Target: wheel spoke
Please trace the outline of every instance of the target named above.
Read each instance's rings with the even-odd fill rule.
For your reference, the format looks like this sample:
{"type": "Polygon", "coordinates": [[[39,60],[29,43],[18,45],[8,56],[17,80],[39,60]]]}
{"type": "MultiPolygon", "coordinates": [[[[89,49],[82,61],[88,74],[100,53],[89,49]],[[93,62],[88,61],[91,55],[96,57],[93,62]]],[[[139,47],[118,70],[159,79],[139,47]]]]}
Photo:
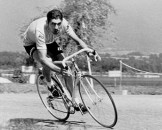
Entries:
{"type": "Polygon", "coordinates": [[[94,119],[97,122],[101,125],[105,127],[112,127],[116,124],[117,120],[117,112],[115,104],[111,96],[107,90],[97,79],[90,75],[83,75],[81,79],[81,84],[79,88],[80,95],[83,102],[88,109],[88,110],[90,114],[94,119]],[[92,85],[92,81],[93,83],[93,88],[92,85]]]}

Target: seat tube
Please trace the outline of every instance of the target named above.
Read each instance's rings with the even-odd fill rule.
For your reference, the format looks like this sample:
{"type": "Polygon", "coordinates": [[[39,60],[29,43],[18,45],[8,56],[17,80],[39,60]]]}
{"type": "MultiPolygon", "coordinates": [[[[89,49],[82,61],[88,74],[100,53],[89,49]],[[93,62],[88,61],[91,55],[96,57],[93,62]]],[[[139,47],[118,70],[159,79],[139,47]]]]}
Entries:
{"type": "Polygon", "coordinates": [[[79,77],[75,76],[73,80],[74,80],[73,83],[73,89],[72,98],[72,102],[75,102],[75,98],[77,97],[76,92],[77,94],[77,85],[81,84],[79,82],[79,77]]]}

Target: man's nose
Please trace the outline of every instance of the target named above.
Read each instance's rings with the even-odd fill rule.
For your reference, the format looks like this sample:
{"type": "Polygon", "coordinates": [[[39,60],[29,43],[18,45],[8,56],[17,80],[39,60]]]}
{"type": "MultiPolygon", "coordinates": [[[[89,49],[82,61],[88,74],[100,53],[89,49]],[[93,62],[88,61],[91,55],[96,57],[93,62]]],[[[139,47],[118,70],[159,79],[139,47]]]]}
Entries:
{"type": "Polygon", "coordinates": [[[55,29],[58,29],[58,25],[55,25],[55,29]]]}

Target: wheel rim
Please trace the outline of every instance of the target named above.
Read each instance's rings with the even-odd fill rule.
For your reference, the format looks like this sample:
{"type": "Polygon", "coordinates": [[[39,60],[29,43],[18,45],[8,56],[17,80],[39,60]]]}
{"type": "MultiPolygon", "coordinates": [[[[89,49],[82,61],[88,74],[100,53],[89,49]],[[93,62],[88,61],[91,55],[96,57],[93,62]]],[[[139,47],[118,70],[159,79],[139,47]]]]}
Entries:
{"type": "Polygon", "coordinates": [[[62,98],[62,97],[55,98],[51,100],[48,103],[47,100],[48,102],[47,98],[50,94],[51,95],[42,79],[43,77],[43,75],[39,75],[37,78],[37,83],[36,81],[37,86],[38,94],[43,104],[51,115],[58,119],[58,120],[63,121],[67,120],[69,116],[69,111],[70,111],[68,107],[66,107],[63,99],[62,98]]]}

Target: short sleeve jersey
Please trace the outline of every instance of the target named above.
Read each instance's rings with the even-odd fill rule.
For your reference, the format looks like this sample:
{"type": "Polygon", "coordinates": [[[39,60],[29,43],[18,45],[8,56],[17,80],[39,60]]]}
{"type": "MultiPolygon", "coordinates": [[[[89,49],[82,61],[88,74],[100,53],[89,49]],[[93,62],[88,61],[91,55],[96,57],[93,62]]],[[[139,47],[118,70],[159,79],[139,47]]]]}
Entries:
{"type": "Polygon", "coordinates": [[[37,49],[47,49],[46,44],[50,44],[57,40],[62,34],[66,33],[71,36],[74,35],[74,32],[72,28],[69,24],[67,20],[63,18],[60,29],[59,33],[56,35],[51,32],[50,31],[47,26],[47,18],[45,17],[38,19],[32,22],[28,27],[23,36],[24,42],[24,46],[28,46],[36,44],[37,49]]]}

